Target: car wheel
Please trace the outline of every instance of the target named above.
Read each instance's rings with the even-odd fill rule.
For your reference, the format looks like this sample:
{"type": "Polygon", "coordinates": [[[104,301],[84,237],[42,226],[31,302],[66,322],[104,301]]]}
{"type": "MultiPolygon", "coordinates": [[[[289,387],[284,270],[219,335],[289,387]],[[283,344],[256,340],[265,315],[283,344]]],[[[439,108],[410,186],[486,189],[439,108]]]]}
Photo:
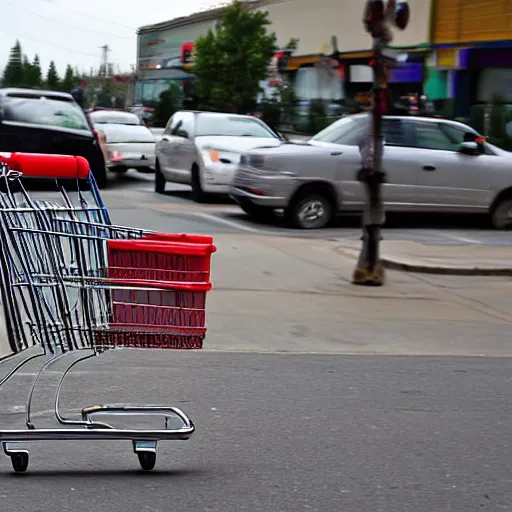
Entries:
{"type": "Polygon", "coordinates": [[[325,227],[333,218],[334,210],[332,203],[327,195],[318,191],[307,192],[296,197],[285,211],[285,216],[289,224],[300,229],[317,229],[325,227]]]}
{"type": "Polygon", "coordinates": [[[166,182],[165,178],[161,172],[159,163],[157,160],[155,170],[155,192],[160,194],[164,194],[165,192],[165,186],[166,182]]]}
{"type": "Polygon", "coordinates": [[[192,169],[191,175],[192,197],[195,202],[204,202],[206,198],[206,195],[203,190],[200,179],[199,169],[196,165],[192,169]]]}
{"type": "Polygon", "coordinates": [[[512,229],[512,197],[500,199],[493,209],[492,214],[492,220],[493,226],[497,229],[501,230],[512,229]]]}
{"type": "Polygon", "coordinates": [[[239,204],[241,208],[246,214],[252,218],[259,220],[268,219],[273,215],[273,208],[264,206],[258,205],[246,200],[242,200],[239,204]]]}
{"type": "Polygon", "coordinates": [[[105,188],[107,185],[108,180],[107,179],[107,174],[105,169],[102,170],[97,172],[92,173],[94,174],[94,179],[98,188],[101,189],[105,188]]]}

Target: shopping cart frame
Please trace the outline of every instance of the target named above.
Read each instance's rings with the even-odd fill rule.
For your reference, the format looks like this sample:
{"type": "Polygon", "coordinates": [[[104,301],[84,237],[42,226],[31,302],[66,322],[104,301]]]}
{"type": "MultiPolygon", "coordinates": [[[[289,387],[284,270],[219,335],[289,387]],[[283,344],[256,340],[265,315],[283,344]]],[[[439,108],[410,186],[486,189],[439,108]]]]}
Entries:
{"type": "MultiPolygon", "coordinates": [[[[32,341],[32,347],[25,345],[22,349],[10,338],[11,347],[14,353],[0,360],[1,366],[13,362],[13,366],[7,374],[0,382],[0,389],[17,374],[20,369],[30,362],[41,358],[45,359],[32,382],[26,405],[26,429],[0,429],[0,439],[5,455],[10,457],[15,472],[23,472],[27,470],[29,462],[29,453],[24,444],[37,441],[84,440],[126,440],[132,442],[134,452],[138,457],[141,468],[147,471],[155,467],[158,441],[187,440],[195,433],[194,422],[182,411],[178,407],[151,405],[140,406],[122,405],[96,405],[82,408],[81,419],[65,418],[60,409],[60,397],[63,385],[68,374],[80,363],[102,354],[107,348],[95,346],[80,348],[81,356],[69,362],[63,372],[55,390],[53,411],[60,428],[36,428],[32,421],[31,409],[34,392],[41,376],[52,364],[78,351],[56,346],[54,350],[49,350],[45,343],[32,341]],[[117,428],[106,422],[95,420],[99,416],[113,418],[117,416],[155,416],[163,419],[163,428],[153,429],[129,429],[117,428]],[[182,424],[177,428],[169,428],[169,420],[177,418],[182,424]],[[19,361],[19,355],[29,352],[26,358],[19,361]],[[91,352],[84,356],[83,351],[91,352]]],[[[86,180],[97,204],[87,212],[97,212],[99,222],[87,222],[101,230],[125,230],[129,239],[131,232],[135,238],[142,235],[151,236],[155,232],[112,225],[109,217],[86,161],[77,156],[73,162],[64,162],[61,156],[62,164],[57,170],[46,171],[32,167],[18,157],[18,162],[0,161],[1,172],[0,177],[9,188],[9,183],[18,181],[20,177],[36,175],[55,178],[59,187],[58,179],[86,180]]],[[[6,286],[1,286],[3,306],[13,314],[16,308],[6,286]]],[[[2,276],[5,280],[9,274],[9,262],[3,256],[0,260],[2,276]]],[[[87,278],[94,285],[100,287],[106,283],[115,288],[108,279],[87,278]]],[[[122,286],[123,290],[153,290],[138,284],[130,286],[122,286]]],[[[12,331],[7,310],[5,314],[8,330],[12,331]]],[[[20,209],[13,203],[12,211],[20,213],[20,209]]],[[[66,191],[60,188],[66,203],[66,191]]],[[[8,212],[12,209],[4,206],[3,213],[8,212]]],[[[77,277],[77,282],[84,281],[77,277]]],[[[27,195],[22,185],[22,191],[27,195]]]]}

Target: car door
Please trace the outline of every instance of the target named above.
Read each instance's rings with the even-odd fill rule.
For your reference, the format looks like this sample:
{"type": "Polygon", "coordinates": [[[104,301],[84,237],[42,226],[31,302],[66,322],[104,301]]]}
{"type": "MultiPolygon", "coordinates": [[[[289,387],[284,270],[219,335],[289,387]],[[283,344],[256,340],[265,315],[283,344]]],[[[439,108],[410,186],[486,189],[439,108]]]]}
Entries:
{"type": "Polygon", "coordinates": [[[460,211],[486,208],[492,200],[492,182],[489,178],[489,170],[493,168],[495,158],[492,154],[470,155],[459,153],[459,147],[466,134],[478,135],[452,124],[417,119],[411,122],[411,132],[414,137],[414,147],[411,152],[411,164],[417,177],[417,194],[416,203],[427,209],[431,208],[454,210],[460,209],[460,211]]]}
{"type": "Polygon", "coordinates": [[[399,117],[384,117],[383,122],[384,148],[383,159],[383,169],[386,174],[386,180],[383,186],[382,194],[385,207],[390,210],[394,210],[411,209],[416,195],[416,176],[410,164],[411,158],[410,150],[411,142],[410,133],[408,129],[408,119],[399,117]]]}
{"type": "Polygon", "coordinates": [[[161,170],[167,180],[172,182],[175,178],[175,138],[173,135],[180,123],[181,119],[181,115],[178,111],[170,119],[162,135],[161,139],[158,143],[157,156],[161,170]]]}
{"type": "MultiPolygon", "coordinates": [[[[383,168],[388,176],[382,191],[384,204],[390,208],[398,208],[410,202],[414,196],[415,178],[409,164],[409,138],[403,118],[385,118],[383,124],[384,143],[383,168]]],[[[335,183],[344,208],[358,210],[364,206],[366,199],[364,186],[357,179],[358,172],[361,168],[361,147],[364,143],[368,124],[369,116],[351,117],[351,125],[349,131],[340,125],[340,136],[333,138],[333,142],[340,145],[339,150],[333,150],[332,154],[336,160],[335,183]]]]}
{"type": "Polygon", "coordinates": [[[181,123],[174,133],[175,140],[174,147],[174,169],[180,180],[180,182],[190,184],[191,176],[191,171],[194,163],[196,163],[196,154],[194,141],[195,131],[195,115],[190,112],[181,112],[181,123]]]}

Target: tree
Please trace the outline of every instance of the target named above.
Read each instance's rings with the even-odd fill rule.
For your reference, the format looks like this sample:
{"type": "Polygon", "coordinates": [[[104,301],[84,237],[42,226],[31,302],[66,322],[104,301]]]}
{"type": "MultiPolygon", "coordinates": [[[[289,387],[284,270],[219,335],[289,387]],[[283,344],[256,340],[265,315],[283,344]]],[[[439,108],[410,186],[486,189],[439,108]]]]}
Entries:
{"type": "Polygon", "coordinates": [[[270,62],[276,50],[276,37],[274,33],[268,33],[267,28],[270,23],[267,12],[249,10],[239,0],[225,8],[215,31],[211,29],[196,41],[194,51],[195,55],[194,72],[198,80],[198,93],[208,104],[218,110],[237,112],[247,112],[253,108],[257,95],[260,90],[260,82],[266,78],[270,62]]]}
{"type": "Polygon", "coordinates": [[[36,88],[41,87],[42,83],[42,74],[39,57],[36,53],[30,69],[30,76],[27,80],[31,87],[36,88]]]}
{"type": "Polygon", "coordinates": [[[52,60],[49,65],[46,81],[46,87],[51,90],[58,90],[59,86],[59,78],[55,64],[53,60],[52,60]]]}
{"type": "Polygon", "coordinates": [[[160,94],[159,99],[155,108],[154,124],[158,127],[165,127],[170,117],[183,106],[183,95],[181,90],[178,85],[171,83],[168,89],[160,94]]]}
{"type": "Polygon", "coordinates": [[[61,84],[61,87],[62,91],[66,92],[70,92],[76,84],[76,80],[72,66],[68,64],[66,68],[65,75],[63,80],[61,84]]]}
{"type": "Polygon", "coordinates": [[[23,87],[32,88],[37,88],[41,86],[41,71],[39,63],[39,59],[37,55],[35,57],[33,62],[31,63],[25,54],[23,57],[22,70],[23,68],[23,87]]]}
{"type": "Polygon", "coordinates": [[[32,65],[28,59],[27,55],[23,55],[22,64],[23,78],[22,85],[25,87],[30,87],[29,80],[30,80],[31,72],[32,65]]]}
{"type": "Polygon", "coordinates": [[[3,87],[19,87],[23,85],[23,71],[22,54],[21,47],[19,41],[16,41],[15,45],[11,48],[9,60],[7,65],[4,71],[3,80],[3,87]]]}

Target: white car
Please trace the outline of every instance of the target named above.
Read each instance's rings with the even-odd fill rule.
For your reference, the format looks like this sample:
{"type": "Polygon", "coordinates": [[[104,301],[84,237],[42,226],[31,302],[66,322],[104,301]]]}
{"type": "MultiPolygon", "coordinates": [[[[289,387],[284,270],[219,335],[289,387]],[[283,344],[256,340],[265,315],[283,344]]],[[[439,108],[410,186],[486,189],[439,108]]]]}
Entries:
{"type": "Polygon", "coordinates": [[[142,172],[151,172],[155,165],[155,137],[135,114],[121,111],[99,110],[89,114],[90,119],[96,129],[104,138],[105,153],[107,169],[113,172],[121,173],[133,168],[142,172]]]}
{"type": "Polygon", "coordinates": [[[156,148],[155,191],[164,194],[166,182],[170,182],[191,185],[194,200],[202,201],[206,194],[228,194],[234,174],[240,161],[241,154],[254,148],[278,146],[284,141],[264,123],[253,116],[207,112],[178,111],[170,119],[156,148]]]}
{"type": "MultiPolygon", "coordinates": [[[[512,229],[512,154],[487,142],[471,127],[451,120],[411,116],[385,116],[383,120],[384,147],[383,164],[387,177],[382,192],[386,210],[391,212],[488,213],[497,229],[512,229]]],[[[232,185],[231,195],[251,217],[267,216],[275,210],[284,210],[285,218],[292,226],[303,229],[313,229],[325,227],[337,213],[363,212],[366,202],[365,189],[357,178],[361,165],[360,147],[364,142],[369,118],[367,113],[342,118],[317,134],[306,144],[283,144],[279,147],[270,149],[252,149],[243,156],[232,185]]]]}

